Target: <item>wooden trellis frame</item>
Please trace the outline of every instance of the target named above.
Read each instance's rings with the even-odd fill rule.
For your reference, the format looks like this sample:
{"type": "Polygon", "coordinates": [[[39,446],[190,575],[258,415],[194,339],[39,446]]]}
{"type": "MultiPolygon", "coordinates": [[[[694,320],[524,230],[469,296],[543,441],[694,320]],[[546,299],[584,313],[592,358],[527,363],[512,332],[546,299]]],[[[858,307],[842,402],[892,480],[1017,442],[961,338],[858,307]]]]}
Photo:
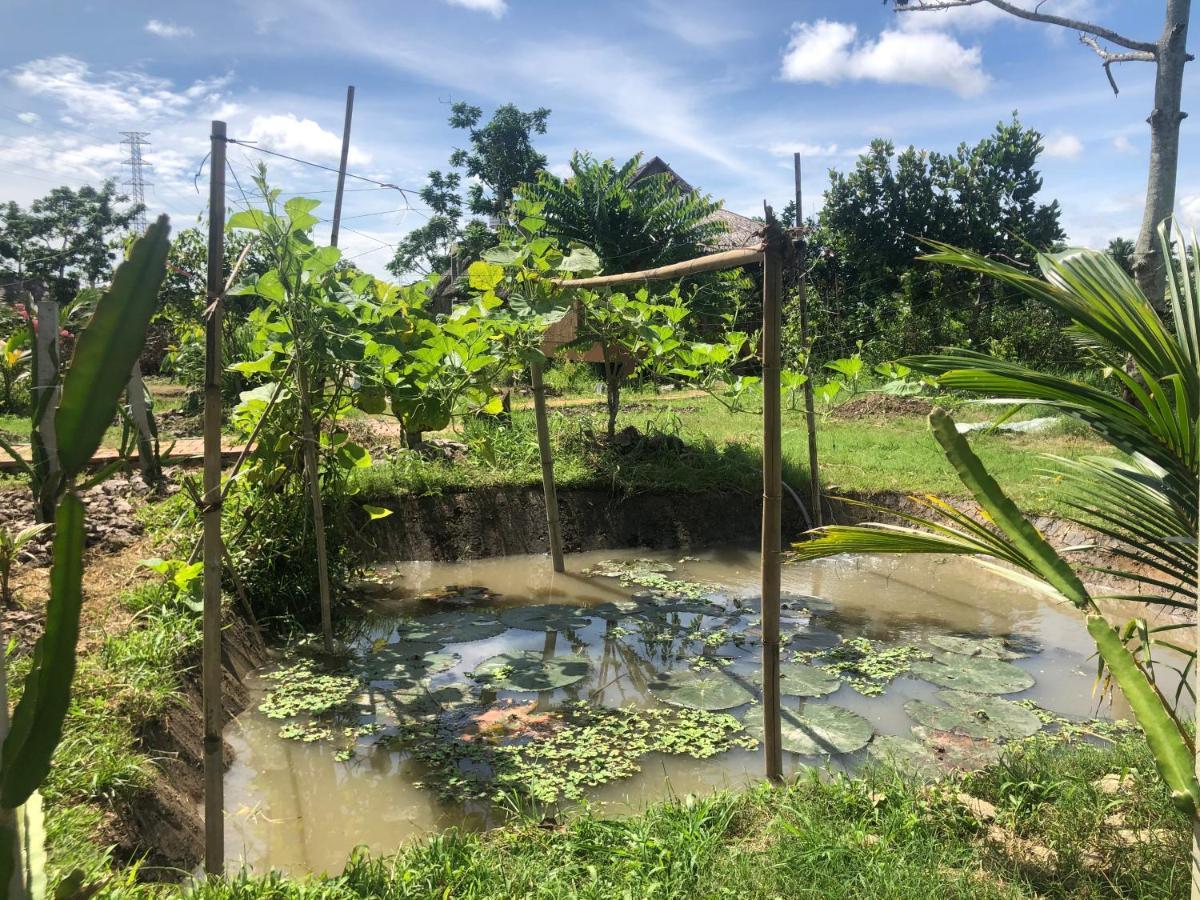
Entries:
{"type": "MultiPolygon", "coordinates": [[[[763,266],[763,315],[761,345],[763,365],[763,482],[760,579],[761,588],[764,742],[766,776],[773,781],[782,780],[781,710],[779,688],[780,658],[780,627],[782,451],[781,445],[780,344],[783,261],[787,240],[767,209],[768,226],[763,240],[755,245],[714,253],[670,265],[634,272],[557,281],[561,286],[574,288],[621,287],[755,265],[763,266]]],[[[534,398],[551,548],[555,572],[563,572],[556,493],[540,366],[534,371],[534,398]]],[[[555,333],[543,348],[547,353],[573,339],[573,334],[555,333]]]]}

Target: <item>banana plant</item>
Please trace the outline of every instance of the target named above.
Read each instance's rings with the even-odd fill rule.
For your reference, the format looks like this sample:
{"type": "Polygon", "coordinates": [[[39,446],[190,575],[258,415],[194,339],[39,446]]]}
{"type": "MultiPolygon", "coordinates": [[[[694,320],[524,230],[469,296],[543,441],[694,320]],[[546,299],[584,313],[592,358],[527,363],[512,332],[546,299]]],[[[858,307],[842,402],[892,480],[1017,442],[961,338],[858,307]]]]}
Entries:
{"type": "MultiPolygon", "coordinates": [[[[1039,256],[1040,276],[942,244],[927,258],[994,277],[1069,318],[1068,332],[1109,385],[1099,386],[968,351],[908,358],[900,362],[936,379],[939,386],[981,394],[995,404],[1036,403],[1050,406],[1082,422],[1127,458],[1091,457],[1073,461],[1046,457],[1046,470],[1061,487],[1075,521],[1108,536],[1120,565],[1086,567],[1138,583],[1140,593],[1091,594],[1074,566],[1051,547],[992,478],[946,412],[936,409],[929,418],[935,439],[987,518],[983,522],[932,496],[919,501],[935,516],[905,515],[908,525],[833,526],[816,530],[794,550],[797,559],[813,559],[841,553],[946,553],[986,558],[999,575],[1048,588],[1080,609],[1108,680],[1120,687],[1148,740],[1159,771],[1179,807],[1189,814],[1200,837],[1200,794],[1192,734],[1175,712],[1181,693],[1168,699],[1157,680],[1155,648],[1169,647],[1182,655],[1181,690],[1191,691],[1196,652],[1171,639],[1173,631],[1194,625],[1169,624],[1151,628],[1138,618],[1118,631],[1102,613],[1101,602],[1115,599],[1196,611],[1200,388],[1200,262],[1187,253],[1178,272],[1167,267],[1172,322],[1164,322],[1134,282],[1105,254],[1081,249],[1039,256]]],[[[1175,257],[1166,228],[1159,231],[1166,260],[1175,257]]]]}
{"type": "MultiPolygon", "coordinates": [[[[85,510],[77,492],[88,484],[79,482],[113,417],[131,367],[140,354],[163,276],[169,243],[169,222],[164,215],[135,243],[78,339],[72,361],[64,376],[59,404],[53,413],[59,441],[58,452],[62,489],[56,508],[52,567],[44,633],[34,647],[32,666],[9,723],[5,661],[0,655],[0,898],[28,898],[44,892],[45,876],[39,841],[40,806],[35,792],[49,772],[52,755],[60,740],[74,676],[82,597],[85,510]]],[[[0,649],[7,643],[0,633],[0,649]]]]}
{"type": "Polygon", "coordinates": [[[28,328],[23,328],[8,337],[0,347],[0,409],[12,412],[14,405],[14,393],[18,384],[28,379],[31,354],[27,346],[29,335],[28,328]]]}

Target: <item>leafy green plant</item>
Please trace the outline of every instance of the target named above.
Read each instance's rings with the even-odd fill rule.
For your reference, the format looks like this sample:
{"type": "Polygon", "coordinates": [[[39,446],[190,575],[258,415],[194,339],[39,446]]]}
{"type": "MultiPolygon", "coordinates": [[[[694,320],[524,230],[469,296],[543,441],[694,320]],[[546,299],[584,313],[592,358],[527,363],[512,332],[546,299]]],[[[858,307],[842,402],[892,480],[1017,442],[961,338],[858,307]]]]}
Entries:
{"type": "Polygon", "coordinates": [[[15,600],[10,587],[10,579],[12,571],[18,565],[21,550],[51,526],[47,523],[37,524],[14,533],[5,526],[0,526],[0,602],[6,610],[15,607],[15,600]]]}
{"type": "MultiPolygon", "coordinates": [[[[1187,689],[1196,654],[1170,638],[1170,632],[1194,625],[1171,624],[1150,628],[1135,623],[1119,632],[1105,617],[1096,601],[1111,598],[1194,611],[1196,607],[1197,472],[1200,461],[1200,262],[1193,257],[1182,272],[1169,272],[1172,322],[1165,322],[1133,282],[1108,255],[1081,249],[1038,256],[1042,277],[947,245],[936,244],[930,259],[991,276],[1070,319],[1070,334],[1129,399],[1114,391],[967,351],[903,360],[912,368],[937,377],[939,385],[1000,398],[1046,404],[1080,420],[1129,459],[1091,457],[1072,462],[1056,458],[1048,460],[1081,524],[1094,528],[1116,543],[1115,557],[1153,574],[1132,573],[1119,567],[1098,567],[1098,571],[1135,578],[1148,589],[1146,593],[1093,596],[1069,562],[1049,545],[987,471],[946,412],[937,408],[929,417],[935,439],[986,516],[984,523],[935,498],[923,503],[942,520],[908,515],[909,526],[877,525],[821,528],[795,550],[797,558],[812,559],[844,552],[948,553],[1001,560],[1000,575],[1055,591],[1082,612],[1108,678],[1121,689],[1146,737],[1161,775],[1178,806],[1199,825],[1200,789],[1194,770],[1194,738],[1154,680],[1155,648],[1169,648],[1184,655],[1183,690],[1187,689]]],[[[1165,256],[1172,256],[1168,231],[1160,231],[1165,256]]]]}
{"type": "MultiPolygon", "coordinates": [[[[79,337],[72,361],[63,379],[61,397],[54,413],[58,436],[62,491],[57,507],[45,631],[34,648],[33,663],[0,750],[0,886],[13,884],[14,867],[20,859],[16,809],[25,805],[48,774],[70,700],[82,599],[84,508],[75,490],[75,480],[82,474],[112,420],[118,400],[141,349],[165,266],[169,226],[164,215],[136,242],[79,337]]],[[[0,697],[7,712],[6,662],[0,653],[0,697]]],[[[17,897],[30,896],[35,886],[24,878],[17,878],[17,897]]],[[[21,815],[29,820],[29,808],[21,815]]],[[[8,727],[6,715],[0,721],[8,727]]]]}
{"type": "Polygon", "coordinates": [[[17,411],[17,399],[16,390],[19,385],[28,380],[31,354],[27,346],[29,338],[29,329],[21,329],[8,337],[0,347],[0,410],[11,412],[17,411]]]}

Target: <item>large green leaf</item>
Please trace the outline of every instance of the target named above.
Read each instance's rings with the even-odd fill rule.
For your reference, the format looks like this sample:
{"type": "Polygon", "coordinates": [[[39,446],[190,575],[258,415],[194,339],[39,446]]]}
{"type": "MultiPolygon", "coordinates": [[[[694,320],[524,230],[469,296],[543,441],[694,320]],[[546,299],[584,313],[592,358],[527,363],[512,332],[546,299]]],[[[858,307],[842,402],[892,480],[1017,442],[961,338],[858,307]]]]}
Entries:
{"type": "Polygon", "coordinates": [[[45,631],[35,646],[32,667],[26,679],[24,692],[14,711],[10,731],[3,745],[0,775],[0,806],[14,808],[25,802],[48,773],[53,752],[61,737],[63,723],[70,701],[70,688],[76,664],[76,652],[82,596],[83,551],[85,539],[83,505],[74,494],[67,494],[60,503],[57,514],[51,575],[51,594],[47,606],[45,631]]]}
{"type": "Polygon", "coordinates": [[[154,311],[169,246],[169,222],[164,214],[134,244],[128,259],[119,266],[109,289],[100,299],[88,324],[79,337],[71,364],[64,377],[61,398],[55,419],[61,468],[68,479],[73,478],[87,465],[112,421],[117,401],[128,382],[130,369],[142,350],[147,326],[154,311]]]}
{"type": "Polygon", "coordinates": [[[1187,736],[1170,711],[1167,703],[1121,640],[1117,632],[1102,615],[1088,615],[1087,627],[1112,677],[1120,687],[1146,737],[1160,773],[1170,789],[1175,804],[1192,816],[1200,807],[1200,788],[1195,771],[1195,751],[1187,736]]]}
{"type": "Polygon", "coordinates": [[[1090,604],[1090,598],[1082,583],[1070,567],[1028,521],[978,459],[963,436],[958,433],[953,418],[943,409],[935,408],[929,416],[932,431],[961,480],[997,527],[1037,574],[1078,607],[1090,604]]]}

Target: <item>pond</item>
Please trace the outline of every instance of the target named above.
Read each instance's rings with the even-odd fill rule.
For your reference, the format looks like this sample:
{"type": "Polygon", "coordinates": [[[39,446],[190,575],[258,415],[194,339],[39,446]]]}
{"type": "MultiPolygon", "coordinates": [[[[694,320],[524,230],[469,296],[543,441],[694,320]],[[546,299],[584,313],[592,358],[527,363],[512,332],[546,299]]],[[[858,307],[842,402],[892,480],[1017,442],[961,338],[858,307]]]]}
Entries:
{"type": "MultiPolygon", "coordinates": [[[[227,855],[233,868],[337,871],[356,844],[385,852],[416,836],[452,826],[483,828],[501,821],[510,805],[587,803],[606,814],[635,810],[664,797],[741,786],[761,778],[757,553],[729,547],[684,557],[679,552],[605,551],[567,556],[567,573],[555,576],[546,557],[508,557],[453,563],[406,563],[380,568],[364,602],[370,611],[345,638],[356,651],[342,666],[324,670],[302,652],[250,678],[252,704],[225,732],[237,755],[226,779],[227,855]]],[[[1104,730],[1112,711],[1097,700],[1092,644],[1074,610],[1043,595],[1021,589],[968,561],[936,557],[859,557],[783,566],[785,772],[809,766],[850,769],[884,757],[924,775],[992,759],[1002,744],[1041,729],[1104,730]]]]}

